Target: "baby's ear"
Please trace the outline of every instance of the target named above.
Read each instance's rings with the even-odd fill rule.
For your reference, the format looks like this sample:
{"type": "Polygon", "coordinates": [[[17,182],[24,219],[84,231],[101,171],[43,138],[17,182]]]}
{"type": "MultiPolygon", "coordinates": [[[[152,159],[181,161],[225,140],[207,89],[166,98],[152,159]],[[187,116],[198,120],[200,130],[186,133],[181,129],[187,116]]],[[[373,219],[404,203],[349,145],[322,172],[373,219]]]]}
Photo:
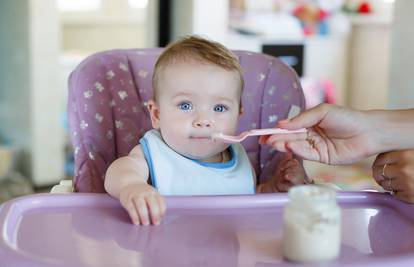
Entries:
{"type": "Polygon", "coordinates": [[[152,126],[154,129],[159,129],[160,111],[159,107],[155,101],[153,100],[149,100],[147,103],[147,107],[149,111],[151,120],[152,126]]]}

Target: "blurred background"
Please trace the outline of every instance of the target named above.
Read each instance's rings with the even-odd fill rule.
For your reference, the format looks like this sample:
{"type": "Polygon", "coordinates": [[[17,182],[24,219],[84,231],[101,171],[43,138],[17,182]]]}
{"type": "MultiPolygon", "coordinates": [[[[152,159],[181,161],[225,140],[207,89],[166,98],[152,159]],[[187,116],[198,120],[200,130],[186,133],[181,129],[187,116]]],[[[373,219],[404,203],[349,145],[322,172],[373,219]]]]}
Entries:
{"type": "MultiPolygon", "coordinates": [[[[402,0],[208,0],[0,0],[0,202],[13,197],[38,191],[46,191],[61,179],[71,179],[73,172],[73,152],[68,136],[66,116],[67,78],[76,65],[90,54],[107,49],[162,47],[183,35],[198,34],[218,41],[230,48],[266,53],[279,57],[294,68],[300,77],[309,108],[321,102],[334,103],[360,109],[405,108],[414,106],[414,81],[411,76],[414,41],[413,25],[414,18],[409,10],[414,10],[414,1],[402,0]]],[[[325,166],[309,162],[305,163],[308,173],[317,180],[332,182],[347,190],[378,189],[372,179],[369,160],[350,166],[325,166]]]]}

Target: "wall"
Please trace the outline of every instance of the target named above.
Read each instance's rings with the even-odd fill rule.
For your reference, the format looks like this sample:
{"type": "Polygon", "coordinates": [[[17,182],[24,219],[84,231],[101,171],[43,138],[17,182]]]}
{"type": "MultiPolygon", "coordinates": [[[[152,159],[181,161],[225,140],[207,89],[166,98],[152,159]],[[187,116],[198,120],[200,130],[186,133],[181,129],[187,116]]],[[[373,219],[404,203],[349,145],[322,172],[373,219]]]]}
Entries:
{"type": "Polygon", "coordinates": [[[60,31],[58,21],[58,13],[55,4],[56,0],[29,0],[30,23],[29,26],[30,37],[29,42],[29,50],[31,64],[27,66],[31,74],[30,85],[30,100],[31,104],[30,117],[32,131],[31,135],[32,175],[32,179],[37,186],[40,186],[53,184],[63,178],[64,155],[63,150],[64,138],[62,117],[63,117],[64,104],[61,100],[61,92],[58,86],[59,79],[58,64],[58,58],[60,51],[60,31]]]}
{"type": "Polygon", "coordinates": [[[347,87],[349,53],[349,34],[345,34],[318,37],[318,36],[307,38],[306,42],[305,51],[304,74],[309,77],[322,80],[327,80],[333,83],[335,87],[337,104],[343,105],[347,105],[347,87]]]}
{"type": "Polygon", "coordinates": [[[390,108],[414,108],[414,80],[413,76],[414,64],[414,27],[413,29],[414,18],[412,12],[414,9],[414,1],[408,0],[397,0],[395,4],[394,15],[394,21],[392,37],[391,52],[391,64],[388,102],[387,105],[390,108]]]}
{"type": "MultiPolygon", "coordinates": [[[[81,51],[86,54],[99,51],[117,48],[133,48],[152,47],[155,45],[153,40],[147,35],[149,30],[148,26],[153,28],[153,14],[158,2],[154,0],[148,1],[148,7],[143,9],[139,8],[129,8],[127,0],[102,0],[102,5],[100,9],[95,11],[63,12],[60,13],[60,20],[62,28],[62,47],[65,51],[70,50],[81,51]],[[147,22],[147,18],[152,21],[147,22]]],[[[154,30],[153,35],[157,34],[154,30]]]]}
{"type": "Polygon", "coordinates": [[[97,51],[107,50],[117,48],[139,48],[146,47],[145,32],[144,26],[142,25],[131,23],[123,24],[125,23],[109,24],[104,23],[100,24],[84,22],[86,23],[64,23],[62,30],[63,35],[62,38],[63,50],[72,50],[90,53],[97,51]]]}
{"type": "Polygon", "coordinates": [[[360,16],[351,20],[353,25],[350,46],[349,82],[348,93],[348,106],[359,109],[380,109],[386,107],[388,86],[390,46],[392,17],[375,16],[369,17],[360,16]]]}
{"type": "Polygon", "coordinates": [[[58,41],[58,23],[50,23],[58,20],[54,0],[21,0],[19,1],[0,1],[0,54],[1,60],[0,65],[0,134],[3,136],[21,151],[23,156],[19,162],[19,166],[25,175],[31,177],[36,186],[40,186],[56,182],[63,177],[63,154],[61,150],[63,141],[63,137],[60,113],[61,108],[57,92],[57,81],[58,73],[57,69],[58,41]]]}
{"type": "Polygon", "coordinates": [[[171,30],[172,34],[172,40],[175,40],[181,36],[192,34],[197,34],[223,43],[227,39],[228,24],[229,4],[229,0],[211,0],[207,1],[203,0],[182,0],[180,1],[172,1],[172,26],[171,30]]]}
{"type": "MultiPolygon", "coordinates": [[[[61,49],[61,26],[59,22],[64,21],[63,28],[64,34],[62,47],[71,50],[84,50],[84,52],[126,47],[132,47],[155,46],[156,38],[156,17],[158,1],[154,0],[149,1],[149,7],[140,11],[127,12],[126,1],[105,0],[105,9],[102,14],[89,16],[77,16],[80,14],[68,14],[62,19],[57,11],[55,0],[20,0],[18,1],[0,1],[0,59],[0,117],[0,136],[19,149],[22,153],[18,164],[20,169],[26,176],[30,177],[36,186],[41,186],[53,184],[63,178],[65,135],[63,128],[63,118],[66,107],[65,99],[67,79],[62,80],[62,68],[68,72],[66,66],[59,65],[58,58],[62,59],[61,49]],[[84,36],[91,37],[86,43],[84,36]],[[148,15],[149,22],[144,21],[148,15]],[[144,15],[137,16],[140,12],[144,15]]],[[[72,63],[79,58],[70,58],[72,63]]],[[[77,64],[71,64],[71,70],[77,64]]]]}
{"type": "Polygon", "coordinates": [[[20,147],[28,147],[30,143],[30,100],[27,96],[30,85],[30,72],[27,66],[30,62],[29,53],[28,17],[28,1],[0,1],[0,99],[0,137],[20,147]]]}

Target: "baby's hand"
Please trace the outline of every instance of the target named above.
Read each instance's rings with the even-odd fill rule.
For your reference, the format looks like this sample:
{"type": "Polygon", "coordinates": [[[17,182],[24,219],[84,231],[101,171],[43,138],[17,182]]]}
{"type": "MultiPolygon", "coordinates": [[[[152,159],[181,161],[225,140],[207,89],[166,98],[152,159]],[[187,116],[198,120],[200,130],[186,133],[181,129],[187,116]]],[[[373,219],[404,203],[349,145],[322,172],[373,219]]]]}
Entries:
{"type": "Polygon", "coordinates": [[[293,157],[291,152],[287,152],[282,160],[279,164],[277,168],[276,172],[272,179],[267,182],[260,187],[259,191],[263,193],[268,192],[286,192],[295,185],[303,184],[307,183],[307,177],[305,171],[303,167],[299,161],[293,157]]]}
{"type": "Polygon", "coordinates": [[[278,166],[275,177],[274,176],[275,182],[275,186],[278,192],[286,192],[295,185],[304,184],[306,183],[306,176],[305,171],[303,167],[298,160],[293,157],[291,152],[286,152],[285,156],[278,166]]]}
{"type": "Polygon", "coordinates": [[[141,224],[144,225],[148,225],[151,223],[155,225],[159,225],[162,218],[166,210],[166,206],[164,198],[151,186],[145,183],[138,183],[136,184],[128,185],[122,188],[120,192],[120,201],[122,205],[127,211],[133,223],[137,225],[141,224]]]}

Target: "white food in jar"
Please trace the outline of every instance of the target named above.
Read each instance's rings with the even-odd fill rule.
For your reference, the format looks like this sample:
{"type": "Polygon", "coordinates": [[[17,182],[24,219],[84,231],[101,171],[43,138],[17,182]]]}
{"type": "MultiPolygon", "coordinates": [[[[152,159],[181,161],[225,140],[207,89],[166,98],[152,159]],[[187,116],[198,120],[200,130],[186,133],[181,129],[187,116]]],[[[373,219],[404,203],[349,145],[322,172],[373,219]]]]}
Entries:
{"type": "Polygon", "coordinates": [[[290,201],[285,207],[284,211],[283,248],[283,255],[289,260],[303,262],[313,262],[333,260],[339,255],[341,239],[341,212],[339,207],[336,202],[336,194],[333,189],[326,187],[314,185],[295,186],[288,192],[290,201]]]}

